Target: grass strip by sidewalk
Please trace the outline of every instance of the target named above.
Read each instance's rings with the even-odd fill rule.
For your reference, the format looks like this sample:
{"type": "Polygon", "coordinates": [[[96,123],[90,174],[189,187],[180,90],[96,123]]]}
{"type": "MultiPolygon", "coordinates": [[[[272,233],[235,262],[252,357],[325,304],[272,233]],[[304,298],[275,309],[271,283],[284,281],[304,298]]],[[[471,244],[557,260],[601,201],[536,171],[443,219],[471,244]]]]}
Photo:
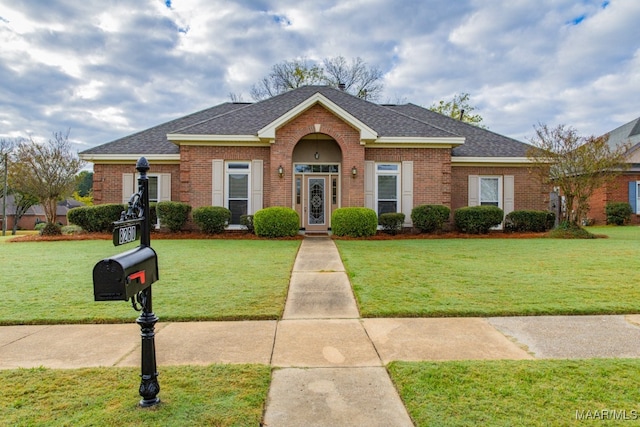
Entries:
{"type": "Polygon", "coordinates": [[[618,425],[640,420],[640,391],[637,380],[640,370],[640,361],[636,359],[592,359],[586,360],[485,361],[441,362],[393,362],[387,368],[416,426],[555,426],[581,425],[586,422],[594,422],[618,425]]]}
{"type": "MultiPolygon", "coordinates": [[[[213,240],[152,240],[152,247],[157,251],[159,267],[159,281],[153,284],[154,311],[162,321],[268,319],[278,319],[283,311],[292,267],[301,241],[235,240],[213,240]]],[[[92,275],[94,265],[102,259],[135,247],[137,243],[115,247],[108,241],[79,241],[0,243],[0,278],[4,295],[0,300],[0,325],[22,324],[132,322],[138,315],[126,301],[94,302],[92,275]]]]}
{"type": "MultiPolygon", "coordinates": [[[[354,289],[361,313],[365,317],[509,316],[514,315],[591,314],[623,314],[640,312],[640,227],[618,227],[611,238],[588,240],[528,239],[440,239],[372,241],[352,240],[335,240],[354,289]]],[[[609,228],[591,230],[597,233],[606,232],[609,228]]]]}
{"type": "Polygon", "coordinates": [[[113,368],[66,370],[37,369],[0,371],[0,425],[13,426],[178,426],[256,426],[260,424],[270,381],[270,370],[269,366],[247,365],[212,365],[204,367],[185,366],[179,367],[162,367],[159,378],[161,404],[151,408],[138,408],[139,370],[131,368],[113,368]]]}

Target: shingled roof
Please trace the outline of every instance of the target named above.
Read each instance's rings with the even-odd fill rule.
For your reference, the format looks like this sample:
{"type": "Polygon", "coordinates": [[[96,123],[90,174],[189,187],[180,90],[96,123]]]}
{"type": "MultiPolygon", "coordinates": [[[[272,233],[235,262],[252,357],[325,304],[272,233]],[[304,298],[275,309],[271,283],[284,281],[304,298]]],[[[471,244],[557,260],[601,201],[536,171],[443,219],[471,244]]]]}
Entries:
{"type": "Polygon", "coordinates": [[[179,154],[179,147],[167,139],[167,134],[194,135],[240,136],[257,136],[258,132],[312,97],[319,94],[377,133],[378,137],[465,138],[464,144],[453,149],[452,156],[473,157],[525,157],[528,145],[510,138],[459,121],[413,104],[397,105],[380,105],[359,98],[337,89],[326,86],[304,86],[256,103],[226,103],[186,116],[84,151],[80,154],[107,154],[111,155],[124,154],[179,154]]]}

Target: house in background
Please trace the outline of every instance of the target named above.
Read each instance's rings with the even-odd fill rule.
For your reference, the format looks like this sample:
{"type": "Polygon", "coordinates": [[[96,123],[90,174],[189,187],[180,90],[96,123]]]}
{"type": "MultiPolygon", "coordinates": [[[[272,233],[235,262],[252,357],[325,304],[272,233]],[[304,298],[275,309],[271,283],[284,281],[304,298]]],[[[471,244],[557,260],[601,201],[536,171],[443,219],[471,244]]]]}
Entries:
{"type": "Polygon", "coordinates": [[[637,118],[609,132],[608,144],[613,149],[624,144],[631,144],[626,154],[627,161],[630,167],[625,171],[613,182],[596,190],[589,201],[590,209],[588,213],[588,218],[596,223],[605,224],[606,220],[605,208],[608,202],[629,202],[633,213],[630,221],[635,224],[640,224],[640,118],[637,118]]]}
{"type": "Polygon", "coordinates": [[[239,227],[241,214],[252,214],[265,207],[282,206],[294,208],[301,217],[300,228],[308,232],[325,232],[331,228],[331,213],[339,207],[369,207],[378,213],[403,212],[406,216],[405,226],[411,226],[410,214],[413,207],[424,204],[442,204],[454,209],[466,206],[495,205],[507,212],[524,209],[546,209],[548,193],[529,173],[529,162],[526,156],[527,144],[465,123],[415,105],[380,105],[358,98],[338,89],[324,86],[305,86],[256,103],[224,103],[84,151],[79,157],[94,164],[93,203],[125,203],[136,189],[135,163],[141,155],[149,160],[150,197],[152,201],[181,201],[193,206],[223,206],[232,210],[230,228],[239,227]]]}
{"type": "MultiPolygon", "coordinates": [[[[33,230],[37,223],[46,221],[43,206],[38,204],[30,207],[24,215],[18,220],[18,229],[29,230],[33,230]]],[[[67,212],[74,207],[84,206],[84,204],[73,199],[68,199],[58,202],[56,213],[56,223],[67,225],[67,212]]],[[[11,231],[15,223],[15,216],[16,208],[13,194],[7,195],[6,205],[7,223],[6,230],[11,231]]],[[[1,216],[3,212],[0,212],[0,225],[2,220],[1,216]]],[[[0,208],[2,203],[2,197],[0,197],[0,208]]]]}

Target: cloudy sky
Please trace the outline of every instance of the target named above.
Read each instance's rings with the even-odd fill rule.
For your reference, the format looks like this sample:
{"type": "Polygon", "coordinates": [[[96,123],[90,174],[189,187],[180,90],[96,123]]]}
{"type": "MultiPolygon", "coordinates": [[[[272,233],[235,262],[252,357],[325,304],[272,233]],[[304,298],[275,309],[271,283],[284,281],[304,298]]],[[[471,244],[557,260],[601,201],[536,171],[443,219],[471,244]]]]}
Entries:
{"type": "Polygon", "coordinates": [[[277,63],[298,58],[317,60],[341,55],[348,59],[358,57],[383,71],[384,93],[379,102],[411,102],[425,107],[459,93],[470,93],[472,103],[490,130],[525,141],[537,123],[571,125],[584,135],[599,135],[640,116],[640,0],[627,0],[171,0],[0,0],[0,137],[49,138],[53,132],[71,128],[71,138],[80,150],[104,143],[163,122],[230,100],[229,93],[240,94],[245,101],[252,101],[248,91],[277,63]]]}

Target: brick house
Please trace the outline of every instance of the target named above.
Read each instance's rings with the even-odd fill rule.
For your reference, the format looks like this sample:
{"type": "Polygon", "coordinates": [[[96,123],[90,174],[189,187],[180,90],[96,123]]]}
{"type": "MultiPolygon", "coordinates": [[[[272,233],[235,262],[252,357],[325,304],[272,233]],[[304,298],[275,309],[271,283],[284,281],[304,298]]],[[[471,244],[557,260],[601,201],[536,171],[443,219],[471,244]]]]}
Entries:
{"type": "Polygon", "coordinates": [[[605,206],[610,202],[629,202],[632,208],[632,213],[631,222],[635,224],[640,224],[640,118],[637,118],[615,129],[608,133],[609,137],[608,143],[610,147],[614,148],[623,144],[630,143],[630,148],[626,154],[629,168],[625,171],[613,182],[596,190],[589,200],[590,209],[588,213],[588,218],[596,223],[602,224],[606,223],[605,206]]]}
{"type": "Polygon", "coordinates": [[[398,105],[380,105],[363,100],[338,89],[322,86],[305,86],[256,103],[224,103],[81,152],[80,157],[94,164],[94,203],[125,203],[136,188],[134,163],[142,155],[150,161],[150,200],[169,200],[185,202],[193,206],[226,206],[232,213],[230,228],[238,227],[241,214],[252,214],[263,207],[284,206],[297,210],[301,219],[300,228],[310,232],[330,230],[331,213],[338,207],[365,206],[379,212],[404,212],[409,227],[412,207],[423,204],[442,204],[454,209],[465,206],[487,204],[499,206],[507,213],[515,209],[546,209],[547,192],[531,176],[526,156],[527,144],[453,119],[412,104],[398,105]]]}

